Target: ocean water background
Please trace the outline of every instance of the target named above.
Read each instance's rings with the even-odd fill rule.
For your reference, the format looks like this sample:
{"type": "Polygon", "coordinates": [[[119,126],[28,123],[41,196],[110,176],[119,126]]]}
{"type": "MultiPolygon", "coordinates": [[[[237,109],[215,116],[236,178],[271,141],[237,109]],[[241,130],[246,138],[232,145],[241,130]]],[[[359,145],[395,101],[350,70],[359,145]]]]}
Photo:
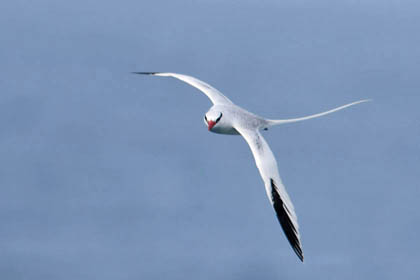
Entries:
{"type": "Polygon", "coordinates": [[[419,166],[420,162],[420,31],[420,4],[415,1],[179,1],[5,1],[0,10],[0,236],[0,275],[5,279],[306,279],[418,279],[420,258],[419,166]],[[193,75],[211,84],[239,105],[260,115],[271,118],[291,118],[319,112],[360,99],[370,98],[374,100],[319,119],[273,128],[263,134],[277,158],[281,177],[294,203],[299,219],[305,256],[304,265],[298,260],[283,234],[268,200],[248,146],[242,137],[209,134],[202,119],[211,104],[198,90],[173,79],[130,75],[130,71],[170,71],[193,75]]]}

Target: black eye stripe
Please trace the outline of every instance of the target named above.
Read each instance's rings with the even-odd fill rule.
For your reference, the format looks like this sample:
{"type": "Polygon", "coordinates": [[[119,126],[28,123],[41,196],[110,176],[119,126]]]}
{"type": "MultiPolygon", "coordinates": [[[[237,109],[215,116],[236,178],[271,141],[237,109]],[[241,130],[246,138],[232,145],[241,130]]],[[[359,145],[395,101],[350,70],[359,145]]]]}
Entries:
{"type": "Polygon", "coordinates": [[[221,115],[217,118],[216,123],[218,123],[219,122],[223,115],[222,113],[219,114],[221,115]]]}

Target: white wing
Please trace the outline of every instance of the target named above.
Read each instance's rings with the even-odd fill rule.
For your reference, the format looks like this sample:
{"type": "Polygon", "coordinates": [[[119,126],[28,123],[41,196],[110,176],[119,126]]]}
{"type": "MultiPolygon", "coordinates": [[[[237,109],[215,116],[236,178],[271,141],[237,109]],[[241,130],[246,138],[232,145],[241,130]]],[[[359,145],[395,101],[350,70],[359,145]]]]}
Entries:
{"type": "Polygon", "coordinates": [[[232,101],[231,101],[219,91],[208,84],[200,80],[193,77],[181,74],[174,73],[156,72],[132,72],[135,74],[139,74],[159,76],[167,76],[176,78],[187,83],[203,92],[211,100],[213,104],[232,104],[232,101]]]}
{"type": "Polygon", "coordinates": [[[280,178],[276,160],[269,146],[258,130],[252,130],[234,127],[245,139],[249,145],[262,178],[264,182],[267,194],[273,206],[279,221],[287,238],[293,249],[300,259],[303,261],[303,253],[300,239],[299,228],[293,205],[280,178]]]}

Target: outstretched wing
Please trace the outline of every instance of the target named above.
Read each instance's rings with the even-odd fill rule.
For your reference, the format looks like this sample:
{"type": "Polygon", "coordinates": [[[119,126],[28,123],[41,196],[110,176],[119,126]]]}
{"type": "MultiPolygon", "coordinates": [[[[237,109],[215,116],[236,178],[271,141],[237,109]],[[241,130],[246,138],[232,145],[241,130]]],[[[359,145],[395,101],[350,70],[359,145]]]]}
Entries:
{"type": "Polygon", "coordinates": [[[269,146],[258,130],[252,130],[234,127],[245,139],[250,147],[261,176],[264,182],[267,194],[276,213],[278,219],[289,242],[295,252],[302,262],[304,257],[301,244],[298,224],[293,205],[280,178],[276,160],[269,146]]]}
{"type": "Polygon", "coordinates": [[[181,74],[174,73],[156,72],[131,72],[137,74],[149,75],[160,76],[167,76],[176,78],[187,83],[203,92],[211,100],[213,104],[232,104],[232,101],[231,101],[219,91],[208,84],[200,80],[193,77],[181,74]]]}

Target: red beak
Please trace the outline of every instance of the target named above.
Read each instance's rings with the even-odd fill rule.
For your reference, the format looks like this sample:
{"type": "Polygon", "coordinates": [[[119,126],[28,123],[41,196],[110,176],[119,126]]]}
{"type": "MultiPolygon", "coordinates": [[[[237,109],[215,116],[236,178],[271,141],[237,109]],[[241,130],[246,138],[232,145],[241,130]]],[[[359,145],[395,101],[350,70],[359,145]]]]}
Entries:
{"type": "Polygon", "coordinates": [[[210,120],[210,121],[207,122],[208,126],[208,127],[209,132],[214,126],[216,123],[216,122],[210,120]]]}

